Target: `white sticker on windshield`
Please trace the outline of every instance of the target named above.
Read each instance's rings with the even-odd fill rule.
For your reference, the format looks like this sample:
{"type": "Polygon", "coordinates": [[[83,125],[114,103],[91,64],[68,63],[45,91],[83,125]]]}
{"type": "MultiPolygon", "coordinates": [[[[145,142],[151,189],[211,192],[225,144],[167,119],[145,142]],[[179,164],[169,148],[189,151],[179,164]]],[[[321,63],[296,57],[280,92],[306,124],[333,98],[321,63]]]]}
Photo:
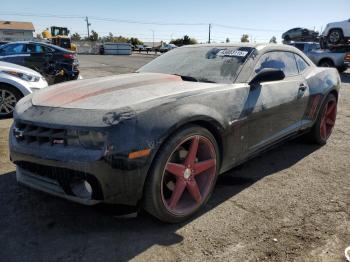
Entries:
{"type": "Polygon", "coordinates": [[[222,57],[226,56],[233,57],[245,57],[248,53],[248,51],[233,50],[229,50],[227,49],[225,50],[220,50],[217,54],[217,56],[222,56],[222,57]]]}

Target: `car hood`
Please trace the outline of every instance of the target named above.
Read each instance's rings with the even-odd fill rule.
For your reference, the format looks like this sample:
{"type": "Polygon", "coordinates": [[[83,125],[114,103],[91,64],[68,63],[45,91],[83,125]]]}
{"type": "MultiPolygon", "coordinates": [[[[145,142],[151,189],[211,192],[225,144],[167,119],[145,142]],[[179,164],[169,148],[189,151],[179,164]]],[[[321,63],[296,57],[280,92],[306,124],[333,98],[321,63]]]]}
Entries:
{"type": "Polygon", "coordinates": [[[164,97],[176,97],[186,95],[189,93],[211,88],[220,84],[192,82],[184,81],[179,76],[155,73],[133,73],[99,78],[73,81],[55,85],[35,93],[32,98],[32,104],[38,106],[84,109],[96,109],[107,110],[133,106],[140,103],[153,102],[160,99],[164,99],[164,97]]]}
{"type": "Polygon", "coordinates": [[[15,64],[6,62],[0,62],[0,71],[6,70],[9,71],[14,71],[22,73],[30,74],[35,76],[42,77],[41,74],[29,68],[15,64]]]}

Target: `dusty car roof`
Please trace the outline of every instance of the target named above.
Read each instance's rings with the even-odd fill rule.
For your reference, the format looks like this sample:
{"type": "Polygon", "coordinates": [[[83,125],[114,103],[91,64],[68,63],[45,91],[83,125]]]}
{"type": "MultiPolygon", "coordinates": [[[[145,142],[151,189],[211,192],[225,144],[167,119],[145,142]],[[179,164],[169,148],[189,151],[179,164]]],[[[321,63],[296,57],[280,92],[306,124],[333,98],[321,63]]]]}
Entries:
{"type": "Polygon", "coordinates": [[[254,43],[242,43],[236,42],[238,43],[219,43],[201,44],[190,45],[182,46],[183,47],[194,47],[192,48],[201,47],[248,47],[257,48],[255,47],[262,45],[260,46],[265,46],[268,44],[254,43]]]}
{"type": "Polygon", "coordinates": [[[203,44],[199,44],[183,46],[181,48],[187,47],[188,48],[207,47],[248,47],[255,48],[259,50],[266,48],[270,49],[287,50],[294,50],[295,52],[295,47],[283,44],[279,44],[261,43],[241,43],[237,42],[239,43],[219,43],[203,44]]]}

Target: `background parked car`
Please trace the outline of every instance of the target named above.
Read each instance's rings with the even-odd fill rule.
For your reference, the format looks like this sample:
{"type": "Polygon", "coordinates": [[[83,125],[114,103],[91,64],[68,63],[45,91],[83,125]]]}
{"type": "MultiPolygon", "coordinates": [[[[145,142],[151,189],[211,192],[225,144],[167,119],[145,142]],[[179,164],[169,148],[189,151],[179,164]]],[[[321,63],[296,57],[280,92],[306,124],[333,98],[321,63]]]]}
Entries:
{"type": "Polygon", "coordinates": [[[297,27],[289,30],[282,34],[282,38],[285,42],[294,41],[316,41],[316,40],[318,37],[318,32],[304,28],[297,27]]]}
{"type": "Polygon", "coordinates": [[[0,41],[0,46],[6,44],[10,42],[7,41],[0,41]]]}
{"type": "Polygon", "coordinates": [[[330,44],[334,44],[347,43],[350,38],[350,19],[338,22],[334,22],[327,24],[322,34],[322,37],[330,44]]]}
{"type": "Polygon", "coordinates": [[[137,51],[146,51],[146,47],[143,45],[135,45],[134,50],[137,51]]]}
{"type": "Polygon", "coordinates": [[[173,44],[165,44],[161,46],[159,50],[161,53],[164,53],[175,48],[177,48],[177,46],[173,44]]]}
{"type": "Polygon", "coordinates": [[[6,117],[10,117],[12,114],[15,106],[18,101],[23,97],[33,92],[42,88],[47,87],[47,83],[43,76],[42,76],[37,72],[28,68],[13,64],[12,63],[0,62],[0,118],[6,117]]]}
{"type": "Polygon", "coordinates": [[[339,72],[345,71],[350,65],[350,52],[345,52],[340,50],[338,51],[334,51],[326,49],[321,49],[319,43],[311,42],[291,42],[287,44],[294,46],[306,54],[317,66],[324,67],[333,67],[337,68],[339,72]]]}
{"type": "Polygon", "coordinates": [[[25,41],[13,42],[0,46],[0,61],[8,62],[24,66],[33,69],[41,74],[51,83],[56,83],[69,80],[74,80],[78,78],[79,74],[78,66],[79,64],[75,53],[63,48],[53,45],[39,42],[25,41]]]}

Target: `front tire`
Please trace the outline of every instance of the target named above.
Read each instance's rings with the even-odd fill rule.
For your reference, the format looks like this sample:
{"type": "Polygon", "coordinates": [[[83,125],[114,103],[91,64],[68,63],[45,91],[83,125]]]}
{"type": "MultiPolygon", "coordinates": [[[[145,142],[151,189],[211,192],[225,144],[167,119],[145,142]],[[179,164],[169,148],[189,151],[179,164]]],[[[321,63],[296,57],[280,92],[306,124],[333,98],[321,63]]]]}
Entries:
{"type": "Polygon", "coordinates": [[[316,122],[312,129],[310,133],[310,135],[311,141],[321,145],[325,145],[333,130],[335,124],[337,112],[337,100],[334,94],[329,94],[323,104],[318,115],[316,122]]]}
{"type": "Polygon", "coordinates": [[[217,142],[211,133],[206,129],[199,126],[192,125],[178,131],[167,140],[162,146],[154,160],[145,184],[144,197],[144,209],[148,212],[162,221],[170,223],[177,223],[185,221],[191,217],[205,205],[209,198],[214,188],[216,181],[219,168],[219,152],[217,142]]]}
{"type": "Polygon", "coordinates": [[[342,30],[338,29],[334,29],[330,31],[328,35],[328,42],[332,44],[338,44],[342,41],[343,37],[343,35],[342,30]]]}
{"type": "Polygon", "coordinates": [[[6,85],[0,84],[0,119],[3,118],[7,118],[12,117],[13,113],[14,110],[17,103],[23,96],[18,90],[10,86],[6,85]]]}

